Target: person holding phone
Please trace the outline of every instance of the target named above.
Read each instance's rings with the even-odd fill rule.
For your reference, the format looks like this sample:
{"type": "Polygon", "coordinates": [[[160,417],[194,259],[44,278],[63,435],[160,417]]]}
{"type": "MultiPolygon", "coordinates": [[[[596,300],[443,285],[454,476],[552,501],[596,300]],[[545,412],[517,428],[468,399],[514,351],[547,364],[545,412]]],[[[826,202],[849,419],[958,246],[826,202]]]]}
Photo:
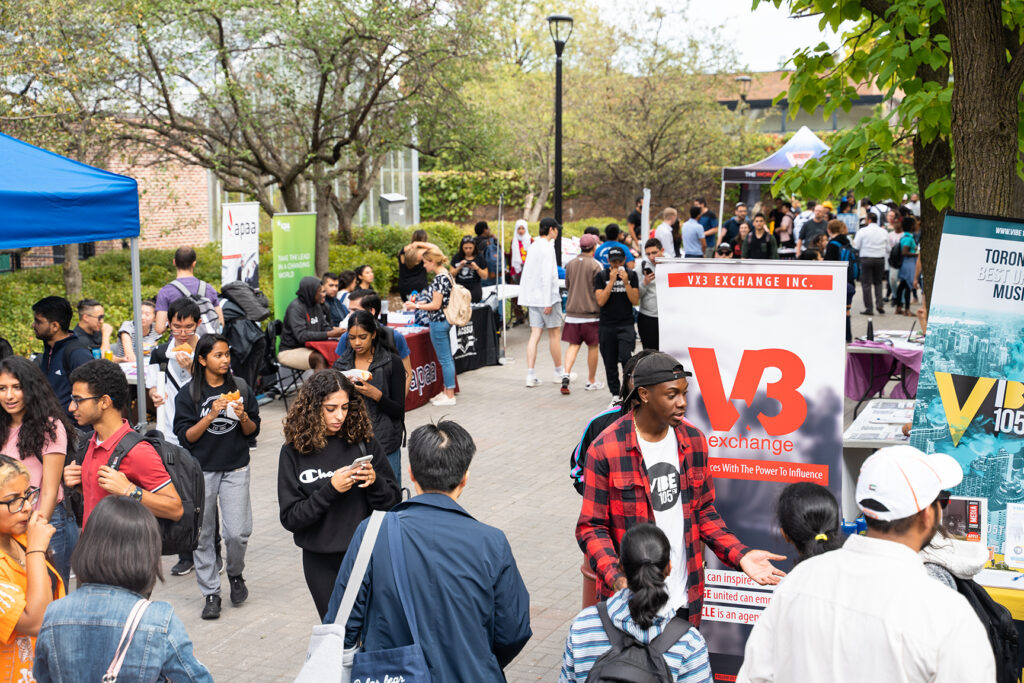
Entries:
{"type": "Polygon", "coordinates": [[[289,411],[284,424],[285,444],[281,447],[278,475],[278,493],[281,525],[293,534],[296,545],[301,548],[304,577],[320,618],[325,616],[338,572],[356,527],[375,510],[388,510],[400,501],[401,495],[383,447],[375,438],[364,400],[351,381],[337,369],[318,371],[304,384],[289,411]]]}
{"type": "Polygon", "coordinates": [[[456,283],[461,285],[470,291],[473,303],[479,302],[482,298],[482,280],[489,279],[490,275],[484,255],[477,252],[477,246],[473,237],[464,236],[460,244],[459,251],[454,254],[451,261],[450,273],[455,279],[456,283]]]}
{"type": "Polygon", "coordinates": [[[639,309],[637,317],[637,328],[643,349],[659,349],[658,310],[654,268],[656,260],[665,256],[665,252],[662,242],[657,238],[650,238],[644,245],[644,258],[640,263],[639,286],[639,309]]]}

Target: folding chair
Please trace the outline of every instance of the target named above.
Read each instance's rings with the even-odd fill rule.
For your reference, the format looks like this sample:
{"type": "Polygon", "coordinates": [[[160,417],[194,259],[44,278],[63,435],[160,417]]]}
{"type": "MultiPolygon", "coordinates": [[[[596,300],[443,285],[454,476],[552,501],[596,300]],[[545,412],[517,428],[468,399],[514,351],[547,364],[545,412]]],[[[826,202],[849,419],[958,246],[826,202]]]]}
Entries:
{"type": "Polygon", "coordinates": [[[275,375],[275,384],[279,396],[283,401],[288,411],[288,394],[298,392],[301,382],[302,371],[283,364],[277,356],[278,341],[283,329],[283,323],[279,320],[274,320],[268,323],[266,334],[268,338],[268,346],[274,358],[276,370],[275,375]],[[288,370],[282,373],[282,367],[288,370]]]}

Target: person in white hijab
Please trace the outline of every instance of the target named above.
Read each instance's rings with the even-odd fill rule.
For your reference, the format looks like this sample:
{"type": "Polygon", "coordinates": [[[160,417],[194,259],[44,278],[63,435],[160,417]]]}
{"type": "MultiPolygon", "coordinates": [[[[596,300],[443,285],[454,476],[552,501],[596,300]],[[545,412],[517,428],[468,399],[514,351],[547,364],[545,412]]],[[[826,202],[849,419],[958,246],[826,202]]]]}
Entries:
{"type": "Polygon", "coordinates": [[[515,222],[515,228],[512,243],[510,248],[511,252],[511,261],[510,272],[517,282],[522,273],[528,249],[533,240],[526,220],[520,219],[515,222]]]}

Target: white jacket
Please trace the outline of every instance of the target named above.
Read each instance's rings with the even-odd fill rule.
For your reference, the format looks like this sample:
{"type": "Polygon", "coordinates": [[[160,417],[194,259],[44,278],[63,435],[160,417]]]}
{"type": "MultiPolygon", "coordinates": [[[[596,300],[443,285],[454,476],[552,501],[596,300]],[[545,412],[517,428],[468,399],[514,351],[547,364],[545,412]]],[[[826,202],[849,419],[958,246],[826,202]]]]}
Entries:
{"type": "Polygon", "coordinates": [[[545,238],[538,238],[529,246],[520,281],[518,299],[518,305],[546,308],[561,303],[558,274],[553,241],[545,238]]]}

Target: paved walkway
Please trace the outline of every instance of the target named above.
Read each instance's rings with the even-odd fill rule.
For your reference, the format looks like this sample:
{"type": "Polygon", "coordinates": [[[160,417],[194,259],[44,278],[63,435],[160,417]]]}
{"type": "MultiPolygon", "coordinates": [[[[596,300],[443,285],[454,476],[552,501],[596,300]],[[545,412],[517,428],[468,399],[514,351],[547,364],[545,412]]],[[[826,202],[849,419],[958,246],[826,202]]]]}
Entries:
{"type": "MultiPolygon", "coordinates": [[[[562,396],[551,381],[552,363],[543,345],[537,371],[545,384],[531,389],[524,388],[526,328],[515,328],[508,333],[513,364],[485,368],[460,376],[461,391],[457,407],[443,409],[426,406],[407,415],[409,429],[444,416],[458,421],[473,434],[478,448],[468,487],[459,502],[477,518],[506,532],[530,593],[533,638],[506,672],[509,681],[556,680],[567,628],[581,606],[580,552],[573,536],[581,499],[568,482],[568,456],[586,420],[607,406],[610,396],[606,390],[584,393],[581,382],[571,396],[562,396]]],[[[185,577],[168,576],[174,558],[165,558],[166,582],[155,589],[154,598],[171,601],[194,641],[197,655],[211,670],[216,681],[291,681],[301,666],[316,614],[303,579],[299,550],[279,524],[276,486],[278,454],[282,443],[280,424],[284,411],[279,401],[262,408],[263,426],[258,448],[253,454],[254,533],[250,541],[245,576],[250,589],[249,601],[235,609],[225,597],[222,618],[208,623],[198,618],[203,604],[193,574],[185,577]]],[[[911,318],[875,317],[875,328],[907,329],[911,318]]],[[[863,334],[865,320],[855,313],[854,334],[863,334]]]]}

